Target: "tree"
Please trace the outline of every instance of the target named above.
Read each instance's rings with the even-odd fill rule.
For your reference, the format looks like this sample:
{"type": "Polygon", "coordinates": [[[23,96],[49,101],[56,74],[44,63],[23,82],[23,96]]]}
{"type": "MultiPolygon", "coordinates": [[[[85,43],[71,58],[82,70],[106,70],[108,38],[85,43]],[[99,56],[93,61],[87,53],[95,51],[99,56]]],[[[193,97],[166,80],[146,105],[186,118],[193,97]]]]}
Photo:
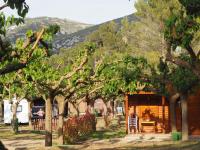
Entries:
{"type": "Polygon", "coordinates": [[[200,69],[199,71],[200,65],[200,59],[199,55],[200,51],[195,50],[196,45],[195,47],[192,43],[199,44],[198,42],[193,42],[198,39],[199,35],[199,29],[200,25],[199,20],[198,22],[200,16],[199,13],[199,8],[200,2],[198,1],[185,1],[181,0],[179,1],[185,8],[186,9],[181,9],[177,12],[171,12],[170,16],[165,22],[165,28],[164,32],[167,48],[166,60],[177,65],[178,65],[179,69],[176,69],[175,74],[173,75],[178,75],[174,78],[177,80],[171,80],[173,81],[177,81],[173,83],[179,92],[180,91],[181,95],[180,95],[182,107],[182,140],[188,140],[188,131],[187,108],[187,102],[186,100],[188,96],[189,92],[189,90],[193,88],[196,83],[198,83],[200,78],[200,69]],[[188,55],[190,57],[186,60],[185,57],[179,57],[173,56],[172,51],[176,50],[181,47],[188,55]]]}
{"type": "Polygon", "coordinates": [[[1,12],[0,17],[0,74],[2,74],[13,71],[18,70],[18,65],[16,64],[14,64],[6,66],[7,62],[6,64],[7,61],[11,61],[12,55],[12,48],[10,44],[5,38],[6,32],[9,26],[12,25],[16,24],[17,25],[23,22],[24,18],[26,15],[29,9],[29,8],[25,1],[23,0],[16,1],[8,0],[4,0],[1,6],[0,7],[1,12]],[[18,17],[11,16],[7,17],[6,17],[4,13],[2,12],[4,8],[9,7],[10,9],[17,10],[18,17]]]}
{"type": "MultiPolygon", "coordinates": [[[[22,68],[16,72],[12,72],[2,75],[0,82],[2,85],[2,95],[4,98],[8,96],[10,101],[12,102],[13,97],[16,101],[17,102],[13,103],[13,120],[12,122],[16,123],[17,121],[16,113],[18,104],[23,98],[27,98],[32,99],[29,97],[32,97],[36,91],[33,86],[33,84],[31,80],[27,78],[27,74],[25,72],[25,68],[22,68]]],[[[48,29],[42,29],[42,31],[38,33],[34,33],[32,31],[28,31],[27,34],[27,38],[24,43],[24,39],[18,39],[15,49],[17,50],[17,55],[19,55],[22,57],[18,60],[25,61],[26,61],[27,57],[26,58],[27,54],[32,56],[28,56],[28,59],[29,57],[31,63],[37,62],[47,56],[49,49],[47,49],[48,44],[46,43],[52,35],[50,34],[53,34],[51,28],[54,26],[52,26],[48,29]],[[37,34],[37,39],[33,39],[36,35],[37,34]],[[40,45],[37,43],[40,42],[40,45]],[[31,49],[31,52],[28,50],[31,49]],[[36,40],[35,42],[32,41],[36,40]],[[26,45],[25,47],[23,46],[26,45]]]]}
{"type": "Polygon", "coordinates": [[[188,117],[187,113],[188,113],[187,103],[187,99],[189,95],[193,92],[194,92],[193,88],[199,85],[199,81],[197,76],[194,75],[192,71],[187,69],[183,67],[177,67],[173,72],[173,74],[171,74],[171,80],[176,89],[180,94],[181,105],[182,109],[182,140],[188,140],[188,117]]]}
{"type": "MultiPolygon", "coordinates": [[[[24,17],[25,17],[29,9],[28,5],[26,4],[25,0],[14,1],[12,0],[4,0],[4,3],[1,7],[0,5],[0,10],[2,10],[7,7],[11,8],[9,9],[17,10],[18,18],[17,18],[13,16],[6,17],[3,12],[1,12],[0,19],[0,25],[1,23],[0,30],[0,63],[1,61],[0,70],[0,75],[8,73],[13,71],[17,71],[17,70],[22,68],[25,67],[28,62],[24,61],[17,61],[17,58],[21,57],[20,55],[16,55],[18,54],[16,49],[13,49],[9,42],[4,38],[6,34],[6,32],[9,26],[14,24],[18,25],[24,21],[24,17]]],[[[29,57],[31,56],[27,56],[27,58],[29,57]]],[[[34,40],[31,41],[34,42],[34,40]]]]}
{"type": "MultiPolygon", "coordinates": [[[[179,78],[178,82],[186,81],[187,86],[182,85],[182,87],[194,87],[193,83],[188,81],[194,78],[199,78],[199,52],[195,50],[199,45],[199,19],[198,12],[199,2],[195,1],[184,1],[180,0],[180,1],[176,0],[162,1],[162,4],[156,0],[151,0],[145,1],[141,0],[136,3],[136,7],[138,11],[137,13],[142,19],[147,20],[149,18],[160,27],[157,37],[160,35],[162,51],[162,56],[164,56],[164,61],[166,60],[170,62],[169,68],[172,71],[174,67],[172,64],[177,65],[176,72],[181,70],[182,74],[176,74],[176,78],[179,78]],[[180,55],[189,55],[190,59],[185,59],[180,55]],[[187,72],[191,72],[192,70],[193,74],[188,75],[187,72]],[[182,70],[184,67],[186,71],[182,70]],[[185,77],[188,79],[185,81],[185,77]]],[[[182,123],[183,125],[187,123],[187,110],[186,106],[187,106],[185,101],[186,97],[182,91],[183,89],[180,90],[174,82],[172,82],[172,79],[168,79],[168,84],[172,84],[176,92],[172,92],[170,96],[171,102],[178,97],[183,98],[183,103],[182,107],[184,114],[182,114],[183,121],[182,123]]],[[[183,140],[186,140],[188,136],[187,125],[183,126],[183,140]]],[[[167,77],[165,74],[163,79],[160,78],[160,82],[166,82],[167,77]]],[[[189,91],[184,93],[189,93],[189,91]]],[[[199,82],[197,79],[197,83],[199,82]]],[[[175,110],[171,110],[172,112],[175,110]]],[[[173,116],[173,120],[175,120],[173,116]]]]}
{"type": "Polygon", "coordinates": [[[52,105],[54,100],[56,96],[65,92],[66,92],[70,93],[71,81],[73,81],[72,84],[76,85],[76,82],[81,82],[79,73],[80,71],[81,73],[84,68],[84,67],[88,60],[88,56],[92,53],[94,49],[94,45],[92,45],[88,44],[84,46],[84,50],[80,50],[79,53],[73,61],[69,63],[63,64],[62,61],[58,63],[58,65],[55,63],[59,61],[52,62],[50,57],[33,63],[27,67],[26,68],[26,73],[28,78],[30,78],[36,87],[43,97],[45,101],[45,128],[46,132],[45,141],[45,146],[52,146],[52,105]]]}
{"type": "Polygon", "coordinates": [[[200,65],[200,56],[199,58],[200,52],[196,49],[195,51],[196,45],[199,45],[199,42],[195,42],[199,37],[200,33],[199,29],[200,25],[199,18],[199,11],[197,11],[200,4],[200,2],[198,1],[184,1],[180,0],[180,2],[184,5],[185,9],[183,9],[183,8],[176,13],[172,12],[170,16],[165,22],[165,27],[164,31],[167,48],[167,52],[166,59],[171,62],[179,66],[185,67],[186,68],[190,70],[200,79],[200,69],[199,71],[200,65]],[[181,47],[183,52],[184,50],[191,58],[192,63],[191,64],[184,60],[179,58],[172,55],[172,51],[177,49],[178,47],[180,48],[181,47]],[[194,46],[193,43],[195,44],[194,46]]]}
{"type": "Polygon", "coordinates": [[[120,27],[114,22],[109,22],[111,23],[104,24],[99,27],[97,31],[94,32],[87,36],[86,42],[87,41],[96,43],[97,47],[102,49],[103,50],[99,51],[100,53],[106,51],[108,52],[106,53],[113,53],[117,51],[118,52],[124,52],[129,50],[129,48],[122,36],[121,32],[118,31],[120,31],[120,27]]]}

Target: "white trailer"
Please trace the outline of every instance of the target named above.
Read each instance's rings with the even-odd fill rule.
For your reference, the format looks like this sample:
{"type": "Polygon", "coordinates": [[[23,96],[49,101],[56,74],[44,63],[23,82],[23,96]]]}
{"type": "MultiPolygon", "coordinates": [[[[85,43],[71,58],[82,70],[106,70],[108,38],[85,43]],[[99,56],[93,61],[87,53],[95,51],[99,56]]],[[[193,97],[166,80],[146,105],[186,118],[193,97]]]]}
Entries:
{"type": "MultiPolygon", "coordinates": [[[[28,107],[28,101],[26,99],[22,99],[19,103],[17,109],[17,114],[18,122],[21,123],[27,123],[29,122],[29,118],[28,113],[29,112],[28,107]]],[[[9,100],[4,100],[4,123],[6,124],[10,124],[13,116],[12,108],[11,104],[9,100]]],[[[13,98],[12,103],[16,103],[16,100],[14,99],[13,98]]]]}

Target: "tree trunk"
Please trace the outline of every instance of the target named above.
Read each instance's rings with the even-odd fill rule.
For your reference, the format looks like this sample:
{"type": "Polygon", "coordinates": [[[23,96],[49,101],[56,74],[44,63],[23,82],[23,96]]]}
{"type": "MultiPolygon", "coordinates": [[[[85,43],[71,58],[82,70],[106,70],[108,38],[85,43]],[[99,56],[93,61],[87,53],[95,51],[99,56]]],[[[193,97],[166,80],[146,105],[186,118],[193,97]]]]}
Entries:
{"type": "Polygon", "coordinates": [[[46,99],[45,108],[45,132],[46,130],[45,137],[45,146],[52,146],[52,100],[50,97],[46,99]]]}
{"type": "Polygon", "coordinates": [[[94,108],[94,101],[90,100],[87,101],[87,105],[88,111],[92,114],[94,114],[95,113],[94,108]]]}
{"type": "Polygon", "coordinates": [[[17,112],[18,102],[13,103],[15,102],[13,102],[12,107],[13,114],[12,123],[11,122],[13,131],[15,133],[19,132],[18,131],[18,125],[17,112]]]}
{"type": "Polygon", "coordinates": [[[176,132],[177,131],[176,124],[176,114],[175,107],[176,103],[170,101],[170,115],[171,119],[170,117],[171,123],[171,130],[172,132],[176,132]]]}
{"type": "Polygon", "coordinates": [[[56,98],[57,102],[58,102],[59,110],[58,125],[58,130],[57,128],[58,136],[58,141],[59,145],[63,145],[64,143],[63,127],[64,123],[64,115],[65,101],[64,103],[65,98],[62,96],[60,96],[56,98]]]}
{"type": "Polygon", "coordinates": [[[76,107],[75,108],[77,112],[77,116],[80,116],[80,112],[78,106],[76,107]]]}
{"type": "Polygon", "coordinates": [[[188,112],[187,109],[188,111],[187,106],[187,100],[185,96],[181,95],[181,100],[182,114],[182,141],[184,141],[188,140],[188,112]]]}
{"type": "Polygon", "coordinates": [[[177,93],[178,94],[174,94],[174,95],[170,97],[170,118],[171,116],[170,120],[171,122],[170,121],[171,125],[171,128],[172,132],[176,132],[177,131],[176,124],[176,102],[180,95],[177,93]]]}
{"type": "Polygon", "coordinates": [[[112,111],[111,109],[112,118],[114,118],[115,114],[115,109],[114,104],[115,106],[115,101],[114,98],[111,102],[110,100],[110,104],[112,111]]]}
{"type": "Polygon", "coordinates": [[[32,104],[29,100],[28,102],[28,109],[29,123],[29,128],[32,129],[32,119],[31,121],[32,117],[32,113],[31,109],[32,111],[31,106],[32,104]]]}
{"type": "Polygon", "coordinates": [[[90,113],[93,114],[95,113],[94,108],[94,103],[90,103],[90,113]]]}
{"type": "Polygon", "coordinates": [[[3,119],[3,109],[2,105],[3,101],[0,100],[0,123],[3,119]]]}
{"type": "Polygon", "coordinates": [[[72,103],[74,102],[71,103],[74,108],[76,111],[76,115],[79,116],[80,114],[79,107],[77,103],[72,103]]]}
{"type": "Polygon", "coordinates": [[[13,111],[12,109],[13,113],[13,119],[14,121],[17,117],[17,104],[18,106],[17,102],[15,103],[13,103],[13,111]]]}

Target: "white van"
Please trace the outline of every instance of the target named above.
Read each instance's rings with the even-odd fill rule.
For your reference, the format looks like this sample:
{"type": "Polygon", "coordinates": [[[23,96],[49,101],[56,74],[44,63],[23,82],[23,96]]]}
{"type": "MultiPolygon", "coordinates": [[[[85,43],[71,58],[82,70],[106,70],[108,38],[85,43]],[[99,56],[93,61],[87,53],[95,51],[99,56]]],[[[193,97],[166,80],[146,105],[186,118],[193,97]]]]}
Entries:
{"type": "MultiPolygon", "coordinates": [[[[24,99],[20,101],[17,108],[17,114],[18,122],[21,123],[27,123],[29,122],[29,118],[28,113],[29,112],[28,107],[28,101],[25,99],[24,99]]],[[[4,123],[6,124],[10,124],[13,116],[12,108],[11,105],[10,100],[4,100],[4,123]]],[[[14,103],[17,101],[14,99],[13,98],[12,103],[14,103]]]]}

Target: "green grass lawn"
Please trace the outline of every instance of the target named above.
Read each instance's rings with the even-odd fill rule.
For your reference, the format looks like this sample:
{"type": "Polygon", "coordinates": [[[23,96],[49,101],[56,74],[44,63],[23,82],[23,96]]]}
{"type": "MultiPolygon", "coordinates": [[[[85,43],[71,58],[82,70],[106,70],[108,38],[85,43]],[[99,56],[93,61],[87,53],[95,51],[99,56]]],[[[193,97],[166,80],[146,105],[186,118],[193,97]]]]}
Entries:
{"type": "Polygon", "coordinates": [[[0,125],[0,139],[8,139],[13,140],[18,139],[16,140],[24,139],[26,136],[26,139],[44,139],[44,132],[41,132],[31,131],[28,126],[20,126],[19,128],[19,132],[18,134],[14,134],[12,131],[11,126],[5,125],[0,125]]]}
{"type": "MultiPolygon", "coordinates": [[[[115,138],[122,138],[126,135],[125,131],[125,127],[123,124],[120,128],[117,124],[113,123],[110,127],[106,129],[98,130],[85,136],[80,137],[79,142],[73,145],[57,145],[56,141],[53,142],[54,147],[47,149],[50,150],[65,150],[72,149],[76,150],[83,149],[92,149],[90,145],[95,145],[95,148],[100,150],[109,150],[113,149],[118,150],[200,150],[200,140],[196,140],[184,142],[180,141],[175,141],[153,142],[130,142],[118,144],[116,143],[111,143],[116,141],[112,139],[120,140],[115,138]],[[94,144],[95,141],[102,141],[102,143],[100,144],[94,144]]],[[[23,126],[19,127],[20,132],[18,133],[20,134],[13,134],[10,126],[0,125],[0,139],[12,140],[16,140],[18,141],[26,139],[29,140],[44,140],[44,132],[34,131],[29,130],[28,126],[23,126]]],[[[40,145],[42,146],[35,147],[34,150],[39,150],[44,148],[44,145],[40,145]]],[[[56,135],[55,132],[53,138],[56,139],[56,135]]]]}
{"type": "Polygon", "coordinates": [[[82,141],[87,140],[101,140],[106,139],[117,138],[121,138],[126,136],[125,124],[121,124],[123,125],[119,127],[117,123],[117,119],[113,119],[109,127],[102,129],[97,129],[97,131],[91,133],[85,136],[80,137],[81,142],[82,141]]]}
{"type": "Polygon", "coordinates": [[[117,126],[115,130],[111,129],[110,128],[99,131],[96,131],[88,135],[80,137],[81,140],[92,140],[90,139],[97,140],[109,139],[114,138],[121,138],[125,136],[126,135],[124,127],[119,128],[119,126],[117,129],[117,126]]]}

